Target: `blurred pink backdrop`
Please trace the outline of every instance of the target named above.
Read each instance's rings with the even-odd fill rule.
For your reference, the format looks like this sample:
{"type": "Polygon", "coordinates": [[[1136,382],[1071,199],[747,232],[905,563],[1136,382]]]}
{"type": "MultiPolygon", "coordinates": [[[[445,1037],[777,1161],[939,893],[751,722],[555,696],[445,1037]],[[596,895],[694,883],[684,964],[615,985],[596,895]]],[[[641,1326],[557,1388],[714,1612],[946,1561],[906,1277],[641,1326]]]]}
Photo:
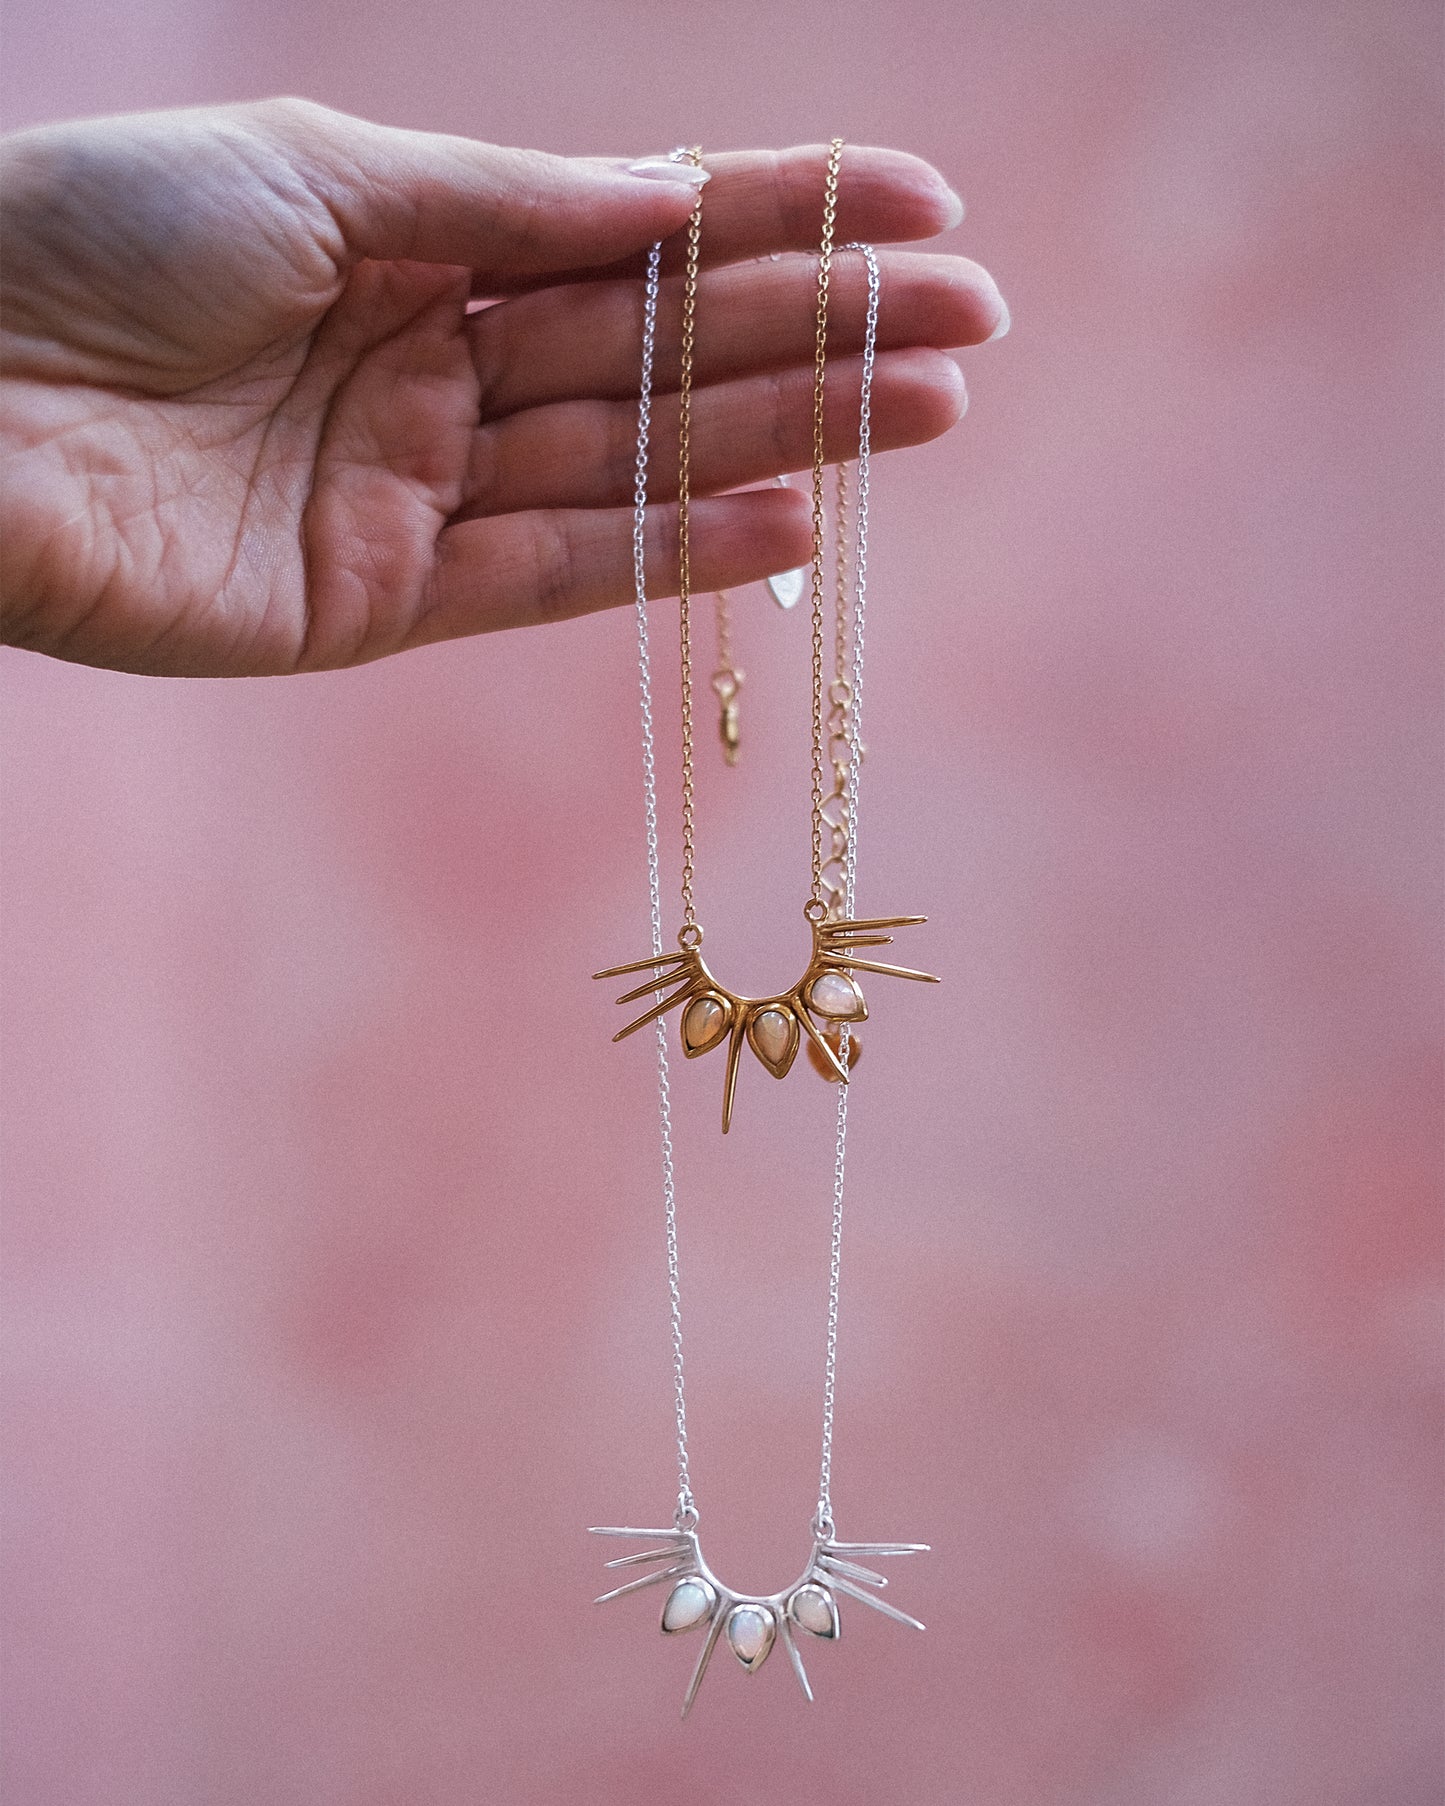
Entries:
{"type": "MultiPolygon", "coordinates": [[[[4,680],[8,1799],[16,1806],[427,1806],[791,1801],[796,1806],[1434,1806],[1440,1797],[1438,844],[1438,66],[1436,9],[1422,4],[770,5],[400,5],[397,0],[10,0],[6,122],[296,91],[375,118],[578,152],[848,139],[899,144],[937,160],[971,202],[955,244],[996,271],[1016,322],[1008,341],[965,358],[973,409],[953,437],[878,472],[862,904],[929,911],[909,951],[948,980],[876,1013],[855,1098],[835,1489],[843,1535],[925,1537],[937,1552],[894,1579],[926,1638],[852,1612],[840,1647],[815,1651],[811,1712],[778,1661],[750,1681],[721,1656],[690,1722],[676,1721],[691,1654],[657,1637],[648,1598],[593,1610],[602,1577],[588,1522],[655,1520],[671,1500],[667,1339],[650,1054],[643,1037],[614,1050],[611,996],[586,975],[646,944],[632,632],[627,614],[425,651],[343,675],[228,683],[140,680],[10,654],[4,680]]],[[[685,1287],[698,1483],[714,1563],[769,1588],[798,1566],[815,1482],[827,1232],[827,1090],[745,1072],[739,1132],[720,1143],[714,1067],[679,1073],[685,1287]]],[[[804,864],[803,624],[747,593],[738,604],[749,748],[737,774],[705,761],[700,891],[710,938],[742,983],[774,984],[793,960],[804,864]]]]}

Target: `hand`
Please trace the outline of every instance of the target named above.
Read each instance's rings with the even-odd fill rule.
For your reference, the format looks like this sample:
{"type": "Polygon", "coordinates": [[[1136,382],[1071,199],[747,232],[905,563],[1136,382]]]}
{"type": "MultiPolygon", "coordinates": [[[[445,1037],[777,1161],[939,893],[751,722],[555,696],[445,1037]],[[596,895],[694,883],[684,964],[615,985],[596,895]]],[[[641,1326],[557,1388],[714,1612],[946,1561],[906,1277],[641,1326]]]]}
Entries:
{"type": "MultiPolygon", "coordinates": [[[[344,666],[450,637],[573,615],[631,599],[632,467],[645,247],[685,226],[696,192],[671,171],[636,174],[620,161],[569,159],[377,126],[289,100],[40,128],[4,145],[3,637],[66,658],[138,672],[235,676],[344,666]],[[469,313],[470,297],[508,298],[469,313]]],[[[694,412],[692,575],[699,592],[804,563],[810,544],[806,498],[781,489],[720,493],[811,462],[813,303],[825,152],[816,148],[707,157],[694,412]]],[[[877,449],[922,441],[948,429],[965,406],[958,368],[939,348],[983,341],[1008,321],[992,278],[963,259],[888,252],[872,417],[877,449]]],[[[917,240],[957,223],[961,206],[934,170],[901,152],[848,149],[843,160],[837,239],[917,240]]],[[[665,280],[659,316],[657,434],[648,552],[658,594],[675,593],[675,471],[665,449],[676,420],[678,282],[665,280]]],[[[828,449],[834,459],[854,452],[865,277],[861,258],[835,262],[828,449]]]]}

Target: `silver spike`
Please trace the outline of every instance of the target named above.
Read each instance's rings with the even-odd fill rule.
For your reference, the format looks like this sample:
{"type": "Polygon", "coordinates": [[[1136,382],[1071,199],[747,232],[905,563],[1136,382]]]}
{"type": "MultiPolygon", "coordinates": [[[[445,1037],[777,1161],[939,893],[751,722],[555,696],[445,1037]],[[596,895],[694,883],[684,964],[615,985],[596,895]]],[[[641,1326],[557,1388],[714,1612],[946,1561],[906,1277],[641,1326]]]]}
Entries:
{"type": "Polygon", "coordinates": [[[922,1622],[897,1609],[842,1578],[834,1576],[832,1582],[834,1589],[904,1624],[921,1631],[925,1628],[922,1622]]]}
{"type": "Polygon", "coordinates": [[[625,1584],[596,1598],[593,1603],[604,1603],[669,1579],[679,1578],[691,1571],[687,1563],[679,1563],[625,1584]]]}

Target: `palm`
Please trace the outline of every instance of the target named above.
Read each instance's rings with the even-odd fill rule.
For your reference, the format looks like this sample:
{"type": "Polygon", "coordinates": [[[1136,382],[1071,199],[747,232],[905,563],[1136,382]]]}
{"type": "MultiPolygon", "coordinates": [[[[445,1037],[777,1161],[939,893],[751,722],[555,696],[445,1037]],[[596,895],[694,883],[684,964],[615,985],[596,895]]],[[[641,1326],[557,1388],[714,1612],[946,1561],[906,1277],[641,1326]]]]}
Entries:
{"type": "MultiPolygon", "coordinates": [[[[44,227],[10,256],[7,565],[36,604],[9,637],[84,659],[138,670],[216,673],[270,672],[344,665],[459,632],[546,618],[621,600],[630,588],[628,446],[638,310],[636,279],[575,281],[576,244],[500,250],[495,262],[408,259],[405,231],[393,256],[358,257],[349,226],[271,141],[200,130],[180,158],[113,136],[94,151],[74,203],[45,194],[44,227]],[[467,311],[473,285],[518,293],[494,309],[467,311]]],[[[718,451],[695,469],[702,495],[768,475],[794,445],[804,463],[807,305],[759,332],[758,309],[792,285],[805,304],[810,271],[802,261],[717,270],[712,344],[700,371],[699,412],[718,451]]],[[[937,298],[950,284],[901,270],[893,368],[883,359],[877,393],[882,444],[928,436],[953,418],[951,385],[908,344],[986,336],[990,298],[976,283],[940,330],[911,333],[905,296],[937,298]]],[[[802,510],[757,509],[780,498],[732,497],[699,516],[703,581],[739,581],[797,557],[802,510]],[[754,504],[747,534],[726,510],[754,504]]],[[[776,243],[735,225],[718,205],[717,260],[776,243]]],[[[635,229],[591,258],[594,267],[631,252],[635,229]]],[[[665,517],[657,515],[657,566],[665,583],[665,517]]]]}
{"type": "Polygon", "coordinates": [[[129,647],[142,667],[166,667],[168,639],[184,635],[191,667],[260,671],[343,664],[404,645],[424,609],[439,534],[459,504],[476,409],[476,383],[460,331],[456,274],[425,267],[366,265],[353,272],[316,329],[280,353],[262,353],[178,397],[138,399],[122,388],[71,384],[34,397],[35,426],[66,453],[55,474],[39,557],[69,561],[72,583],[95,598],[83,632],[98,643],[129,647]],[[62,526],[68,519],[86,521],[83,563],[62,526]]]}

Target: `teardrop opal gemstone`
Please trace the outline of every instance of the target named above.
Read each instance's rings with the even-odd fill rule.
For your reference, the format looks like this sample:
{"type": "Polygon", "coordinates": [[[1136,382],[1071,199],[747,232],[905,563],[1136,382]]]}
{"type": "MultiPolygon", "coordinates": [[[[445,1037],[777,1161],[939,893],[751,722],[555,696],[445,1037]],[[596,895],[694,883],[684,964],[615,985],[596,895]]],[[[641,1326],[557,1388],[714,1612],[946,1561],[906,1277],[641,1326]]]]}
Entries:
{"type": "Polygon", "coordinates": [[[750,1673],[761,1666],[772,1646],[777,1631],[773,1614],[766,1606],[743,1603],[734,1607],[727,1620],[726,1632],[729,1643],[738,1659],[750,1673]]]}
{"type": "Polygon", "coordinates": [[[788,1018],[779,1010],[769,1009],[759,1013],[753,1025],[753,1035],[757,1050],[774,1063],[780,1062],[788,1050],[791,1025],[788,1018]]]}
{"type": "Polygon", "coordinates": [[[846,973],[829,970],[815,977],[809,986],[808,995],[809,1007],[819,1015],[838,1021],[854,1021],[866,1019],[866,1009],[861,992],[854,979],[846,973]]]}
{"type": "Polygon", "coordinates": [[[728,1012],[724,1004],[715,996],[703,995],[692,1000],[684,1012],[681,1031],[685,1050],[690,1055],[705,1052],[717,1043],[727,1030],[728,1012]]]}
{"type": "Polygon", "coordinates": [[[838,1633],[838,1616],[834,1599],[830,1591],[821,1585],[810,1583],[798,1588],[788,1601],[788,1612],[795,1622],[815,1636],[826,1638],[836,1638],[838,1633]]]}
{"type": "Polygon", "coordinates": [[[675,1633],[691,1629],[709,1617],[716,1603],[716,1594],[709,1583],[697,1576],[683,1578],[673,1588],[663,1609],[661,1627],[665,1633],[675,1633]]]}
{"type": "Polygon", "coordinates": [[[769,1006],[758,1011],[749,1021],[748,1034],[751,1045],[765,1067],[777,1078],[785,1077],[796,1054],[800,1036],[799,1024],[791,1011],[777,1006],[769,1006]]]}

